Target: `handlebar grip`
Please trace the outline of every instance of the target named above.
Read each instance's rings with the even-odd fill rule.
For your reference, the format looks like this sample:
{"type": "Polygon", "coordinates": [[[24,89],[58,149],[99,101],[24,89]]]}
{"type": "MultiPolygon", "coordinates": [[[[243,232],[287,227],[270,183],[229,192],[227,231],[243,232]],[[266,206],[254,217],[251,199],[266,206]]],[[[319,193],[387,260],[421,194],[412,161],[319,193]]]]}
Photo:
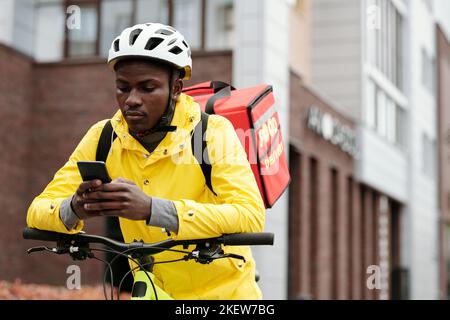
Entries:
{"type": "Polygon", "coordinates": [[[224,245],[234,246],[247,245],[273,245],[274,241],[274,233],[238,233],[234,234],[225,235],[222,237],[224,245]]]}
{"type": "Polygon", "coordinates": [[[26,239],[32,240],[53,241],[57,241],[61,238],[62,234],[55,232],[47,231],[31,228],[24,228],[23,231],[23,238],[26,239]]]}

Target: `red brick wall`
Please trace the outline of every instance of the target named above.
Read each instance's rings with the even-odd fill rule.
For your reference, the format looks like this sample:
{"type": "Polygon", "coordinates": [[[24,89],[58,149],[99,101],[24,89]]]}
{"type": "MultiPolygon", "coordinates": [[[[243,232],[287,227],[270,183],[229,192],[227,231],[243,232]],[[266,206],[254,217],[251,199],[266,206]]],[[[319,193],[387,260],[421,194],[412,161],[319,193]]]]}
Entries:
{"type": "MultiPolygon", "coordinates": [[[[21,230],[25,225],[26,211],[33,198],[38,195],[52,178],[54,174],[67,160],[69,156],[89,127],[98,121],[112,116],[117,109],[115,105],[113,73],[107,68],[104,59],[76,60],[57,63],[37,64],[27,57],[0,44],[0,110],[3,121],[1,126],[0,147],[3,151],[0,155],[0,200],[4,222],[0,226],[0,243],[5,244],[0,261],[1,279],[12,280],[20,277],[26,282],[37,282],[64,285],[67,277],[65,268],[73,262],[67,257],[58,257],[47,254],[37,254],[26,257],[25,249],[37,243],[21,240],[21,230]]],[[[231,72],[232,56],[230,50],[212,53],[194,53],[194,66],[192,83],[214,79],[231,82],[231,72]]],[[[103,266],[98,262],[90,261],[78,263],[82,270],[82,283],[90,283],[99,281],[103,266]]],[[[87,222],[86,231],[94,233],[102,232],[102,221],[91,221],[87,222]]]]}
{"type": "MultiPolygon", "coordinates": [[[[28,197],[30,201],[43,190],[55,173],[66,161],[82,137],[91,125],[100,120],[111,117],[115,111],[113,73],[106,68],[103,60],[94,60],[87,62],[79,63],[35,64],[33,77],[34,89],[32,105],[31,134],[31,151],[28,164],[30,185],[28,197]]],[[[67,277],[65,273],[67,266],[73,262],[67,256],[57,259],[52,256],[50,265],[43,265],[46,269],[40,270],[40,278],[36,279],[36,272],[28,272],[22,275],[23,281],[32,282],[41,281],[45,283],[64,284],[67,277]]],[[[81,267],[82,277],[82,283],[91,283],[96,281],[100,278],[103,267],[101,263],[96,261],[86,261],[77,264],[81,267]]],[[[87,221],[85,231],[103,235],[103,221],[98,219],[87,221]]],[[[42,265],[42,256],[37,254],[29,265],[33,269],[38,265],[42,265]]]]}
{"type": "Polygon", "coordinates": [[[26,57],[0,44],[0,116],[1,120],[0,133],[0,199],[1,209],[0,240],[2,251],[0,258],[1,278],[10,278],[15,274],[23,274],[24,266],[26,245],[21,239],[20,229],[25,223],[25,214],[28,198],[27,187],[30,183],[26,163],[29,156],[30,136],[30,104],[33,90],[32,73],[32,61],[26,57]]]}

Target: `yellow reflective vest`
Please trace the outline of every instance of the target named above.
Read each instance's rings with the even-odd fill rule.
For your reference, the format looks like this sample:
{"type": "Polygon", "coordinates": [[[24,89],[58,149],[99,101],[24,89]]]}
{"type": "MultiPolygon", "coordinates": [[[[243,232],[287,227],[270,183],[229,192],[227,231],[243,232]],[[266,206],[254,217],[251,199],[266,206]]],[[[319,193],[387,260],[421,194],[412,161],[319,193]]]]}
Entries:
{"type": "MultiPolygon", "coordinates": [[[[215,115],[209,117],[206,139],[208,147],[208,153],[212,166],[211,180],[216,196],[207,188],[201,168],[192,153],[191,136],[196,124],[200,121],[200,108],[189,95],[181,94],[177,102],[172,124],[178,127],[175,132],[169,132],[153,152],[149,155],[145,148],[129,134],[127,124],[119,109],[111,120],[117,136],[113,143],[106,162],[107,169],[112,179],[120,177],[132,180],[148,195],[174,201],[179,220],[179,232],[171,236],[176,239],[190,239],[215,237],[224,234],[246,232],[259,232],[263,230],[265,219],[265,208],[244,150],[231,123],[223,117],[215,115]]],[[[210,264],[204,265],[191,261],[155,265],[154,270],[158,285],[176,299],[259,299],[263,296],[255,281],[255,264],[250,248],[245,246],[235,247],[224,247],[224,251],[245,256],[246,262],[228,258],[216,260],[210,264]]],[[[67,230],[59,216],[59,208],[63,199],[73,195],[82,181],[76,163],[80,161],[95,160],[97,146],[101,132],[107,120],[103,120],[92,126],[78,145],[64,166],[58,171],[42,193],[34,199],[28,210],[26,223],[29,227],[66,233],[76,233],[83,229],[84,222],[80,221],[73,230],[67,230]]],[[[168,235],[159,228],[147,226],[145,221],[134,221],[120,218],[120,225],[125,241],[130,242],[136,239],[151,243],[167,239],[168,235]]],[[[156,262],[181,258],[182,253],[164,252],[154,256],[156,262]]]]}

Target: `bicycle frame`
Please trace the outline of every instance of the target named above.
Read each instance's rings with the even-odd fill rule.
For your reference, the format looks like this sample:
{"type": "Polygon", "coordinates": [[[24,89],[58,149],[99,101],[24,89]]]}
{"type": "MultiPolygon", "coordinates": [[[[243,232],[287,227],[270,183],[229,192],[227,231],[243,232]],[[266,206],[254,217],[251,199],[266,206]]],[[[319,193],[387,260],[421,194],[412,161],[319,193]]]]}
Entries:
{"type": "Polygon", "coordinates": [[[154,284],[155,278],[154,274],[148,271],[139,269],[134,276],[134,280],[131,298],[131,300],[173,300],[173,298],[166,292],[158,286],[154,284]],[[148,278],[150,277],[152,281],[148,278]],[[154,294],[156,290],[156,295],[154,294]]]}

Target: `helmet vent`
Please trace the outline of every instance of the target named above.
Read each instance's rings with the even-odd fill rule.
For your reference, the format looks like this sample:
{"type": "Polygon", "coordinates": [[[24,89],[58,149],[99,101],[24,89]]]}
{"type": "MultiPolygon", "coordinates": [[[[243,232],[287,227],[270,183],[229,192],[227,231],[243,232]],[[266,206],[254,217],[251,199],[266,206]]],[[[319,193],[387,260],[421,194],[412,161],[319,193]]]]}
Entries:
{"type": "Polygon", "coordinates": [[[119,51],[119,43],[120,39],[116,39],[114,42],[113,47],[114,45],[114,51],[117,52],[119,51]]]}
{"type": "Polygon", "coordinates": [[[174,46],[173,48],[168,51],[172,53],[176,55],[177,55],[183,51],[182,49],[177,46],[174,46]]]}
{"type": "Polygon", "coordinates": [[[137,29],[133,30],[130,34],[129,41],[129,43],[131,46],[134,45],[135,42],[137,38],[142,31],[142,29],[137,29]]]}
{"type": "Polygon", "coordinates": [[[170,40],[168,44],[166,45],[169,46],[176,42],[177,39],[176,38],[171,40],[170,40]]]}
{"type": "Polygon", "coordinates": [[[158,34],[162,34],[168,36],[173,34],[174,33],[170,30],[166,29],[160,29],[154,33],[158,34]]]}
{"type": "Polygon", "coordinates": [[[188,47],[187,43],[183,40],[182,42],[187,49],[188,47]]]}
{"type": "Polygon", "coordinates": [[[149,39],[145,47],[145,49],[150,50],[152,50],[156,48],[164,39],[155,37],[153,37],[149,39]]]}

